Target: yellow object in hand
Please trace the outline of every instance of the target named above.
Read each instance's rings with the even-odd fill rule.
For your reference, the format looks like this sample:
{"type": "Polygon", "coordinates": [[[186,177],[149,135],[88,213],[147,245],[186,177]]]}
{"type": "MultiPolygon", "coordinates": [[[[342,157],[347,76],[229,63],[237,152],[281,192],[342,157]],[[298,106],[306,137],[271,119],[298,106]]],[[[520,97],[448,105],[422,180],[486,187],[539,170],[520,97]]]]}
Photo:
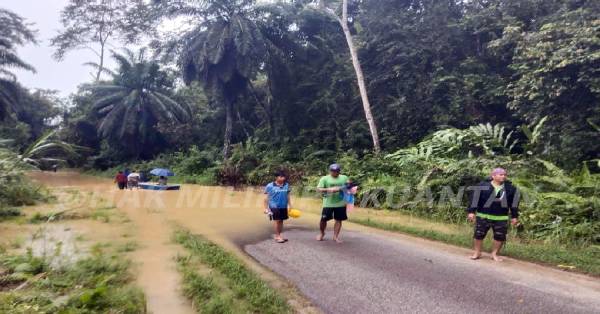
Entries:
{"type": "Polygon", "coordinates": [[[301,215],[302,214],[300,210],[294,209],[289,209],[288,213],[289,217],[294,218],[299,218],[301,215]]]}

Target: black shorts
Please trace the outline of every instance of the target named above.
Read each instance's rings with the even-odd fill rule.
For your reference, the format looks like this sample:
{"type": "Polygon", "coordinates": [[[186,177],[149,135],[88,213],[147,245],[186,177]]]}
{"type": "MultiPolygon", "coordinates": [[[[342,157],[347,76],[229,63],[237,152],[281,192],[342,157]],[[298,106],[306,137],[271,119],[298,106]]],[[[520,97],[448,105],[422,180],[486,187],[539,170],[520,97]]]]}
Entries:
{"type": "Polygon", "coordinates": [[[337,222],[338,221],[348,220],[346,207],[345,206],[343,207],[327,207],[323,208],[322,213],[321,220],[324,221],[328,221],[334,218],[337,222]]]}
{"type": "Polygon", "coordinates": [[[125,189],[126,183],[122,182],[118,182],[118,188],[121,190],[125,189]]]}
{"type": "Polygon", "coordinates": [[[508,230],[508,220],[492,220],[480,217],[476,217],[476,221],[474,233],[474,238],[478,240],[483,240],[486,236],[490,228],[493,230],[493,239],[497,241],[506,241],[506,237],[508,230]]]}
{"type": "Polygon", "coordinates": [[[289,218],[288,215],[288,209],[286,208],[272,208],[270,209],[272,213],[271,220],[277,220],[275,221],[282,220],[286,220],[289,218]]]}

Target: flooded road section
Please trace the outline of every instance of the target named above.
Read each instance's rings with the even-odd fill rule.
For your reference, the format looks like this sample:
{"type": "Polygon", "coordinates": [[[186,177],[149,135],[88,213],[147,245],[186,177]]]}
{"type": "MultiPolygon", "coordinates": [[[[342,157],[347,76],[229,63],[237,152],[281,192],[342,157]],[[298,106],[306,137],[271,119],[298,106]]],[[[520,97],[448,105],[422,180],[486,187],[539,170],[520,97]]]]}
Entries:
{"type": "MultiPolygon", "coordinates": [[[[130,254],[137,267],[135,268],[138,284],[146,293],[148,310],[153,313],[193,313],[190,302],[180,294],[180,278],[175,266],[174,258],[182,249],[171,242],[171,237],[176,227],[181,226],[196,234],[200,234],[228,249],[247,262],[250,268],[260,273],[263,278],[276,288],[284,289],[294,295],[289,302],[299,312],[317,312],[306,299],[298,293],[293,285],[267,270],[243,252],[242,248],[245,244],[257,242],[270,237],[271,225],[262,211],[263,195],[255,190],[236,191],[222,187],[208,187],[193,185],[185,185],[178,191],[118,190],[111,180],[88,176],[73,172],[62,172],[54,173],[34,172],[29,175],[35,180],[49,187],[68,187],[80,189],[81,195],[80,206],[86,206],[86,202],[90,202],[89,206],[95,206],[94,202],[98,195],[115,206],[131,220],[132,238],[139,244],[139,248],[130,254]]],[[[287,226],[301,228],[313,226],[318,219],[317,215],[308,213],[302,217],[289,222],[287,226]]],[[[316,211],[319,207],[319,201],[306,199],[296,205],[316,211]]]]}

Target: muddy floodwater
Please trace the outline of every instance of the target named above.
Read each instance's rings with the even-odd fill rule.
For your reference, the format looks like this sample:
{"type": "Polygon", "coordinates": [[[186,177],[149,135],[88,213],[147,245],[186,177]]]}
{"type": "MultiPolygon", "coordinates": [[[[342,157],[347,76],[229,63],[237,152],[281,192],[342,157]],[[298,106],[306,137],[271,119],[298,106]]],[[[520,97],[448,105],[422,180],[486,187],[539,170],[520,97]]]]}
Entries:
{"type": "MultiPolygon", "coordinates": [[[[79,189],[78,207],[95,207],[99,196],[115,206],[131,220],[130,232],[140,248],[129,254],[136,264],[135,268],[138,284],[145,292],[149,311],[153,313],[194,313],[189,301],[182,296],[179,276],[175,268],[174,257],[183,249],[172,243],[171,239],[174,229],[178,226],[184,227],[194,233],[203,235],[233,252],[246,261],[252,269],[261,273],[265,279],[275,286],[294,289],[289,283],[283,282],[275,275],[267,271],[242,251],[243,245],[271,237],[271,224],[262,212],[264,195],[255,189],[247,189],[239,191],[224,187],[209,187],[194,185],[185,185],[178,191],[118,190],[111,180],[84,175],[74,172],[34,172],[29,175],[35,180],[49,187],[69,187],[79,189]]],[[[317,212],[320,205],[318,199],[297,199],[295,206],[307,211],[303,217],[289,221],[287,226],[301,228],[315,227],[319,217],[311,212],[317,212]]],[[[296,303],[302,303],[302,297],[298,296],[296,303]]],[[[299,304],[300,308],[311,306],[299,304]]]]}
{"type": "MultiPolygon", "coordinates": [[[[35,180],[47,186],[72,187],[101,196],[127,214],[137,224],[139,229],[146,229],[146,224],[153,224],[155,216],[160,217],[165,221],[159,226],[152,225],[152,228],[169,229],[167,224],[177,224],[196,233],[201,234],[220,244],[238,247],[249,242],[257,241],[269,236],[271,232],[269,220],[262,214],[264,196],[259,189],[252,188],[237,190],[227,187],[188,185],[183,184],[180,191],[118,190],[111,180],[83,175],[73,172],[46,173],[42,172],[36,172],[29,175],[35,180]]],[[[290,220],[288,225],[301,226],[317,226],[314,213],[320,209],[320,201],[315,199],[301,198],[294,200],[294,207],[301,208],[306,215],[298,219],[290,220]]],[[[87,201],[86,194],[91,200],[93,195],[84,193],[80,201],[83,207],[87,201]]]]}

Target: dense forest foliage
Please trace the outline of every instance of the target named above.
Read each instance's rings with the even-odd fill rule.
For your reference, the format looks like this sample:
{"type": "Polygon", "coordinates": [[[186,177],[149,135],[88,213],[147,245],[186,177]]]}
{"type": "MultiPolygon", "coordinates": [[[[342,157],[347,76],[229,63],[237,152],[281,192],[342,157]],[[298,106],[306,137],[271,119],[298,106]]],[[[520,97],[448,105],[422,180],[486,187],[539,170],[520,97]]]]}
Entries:
{"type": "Polygon", "coordinates": [[[284,168],[294,183],[311,186],[329,163],[336,161],[361,184],[364,205],[403,209],[457,223],[463,215],[464,204],[419,202],[424,192],[439,197],[450,186],[454,192],[485,177],[491,168],[504,165],[515,183],[529,196],[524,208],[522,233],[530,237],[567,242],[600,242],[600,196],[599,192],[600,112],[600,2],[581,0],[444,0],[266,1],[238,0],[204,1],[154,0],[149,3],[142,1],[89,1],[87,13],[68,5],[63,12],[64,28],[53,41],[59,58],[80,43],[98,44],[102,58],[90,61],[97,73],[96,80],[85,82],[69,99],[59,99],[53,91],[28,90],[20,86],[11,68],[34,69],[16,55],[16,47],[36,40],[34,31],[16,14],[0,9],[0,54],[0,138],[13,140],[6,147],[19,155],[51,130],[57,131],[49,155],[71,152],[65,162],[75,167],[92,169],[172,167],[186,182],[259,185],[269,181],[274,170],[284,168]],[[113,37],[115,41],[147,43],[141,50],[109,50],[105,44],[113,37]],[[183,22],[175,30],[163,31],[160,26],[173,21],[183,22]],[[104,67],[107,55],[117,60],[117,68],[104,67]],[[112,19],[92,19],[88,12],[101,12],[112,19]],[[78,27],[70,22],[87,16],[87,25],[78,27]],[[369,103],[358,87],[363,79],[369,103]],[[352,48],[357,52],[358,65],[351,58],[352,48]],[[344,23],[351,36],[344,36],[344,23]]]}

